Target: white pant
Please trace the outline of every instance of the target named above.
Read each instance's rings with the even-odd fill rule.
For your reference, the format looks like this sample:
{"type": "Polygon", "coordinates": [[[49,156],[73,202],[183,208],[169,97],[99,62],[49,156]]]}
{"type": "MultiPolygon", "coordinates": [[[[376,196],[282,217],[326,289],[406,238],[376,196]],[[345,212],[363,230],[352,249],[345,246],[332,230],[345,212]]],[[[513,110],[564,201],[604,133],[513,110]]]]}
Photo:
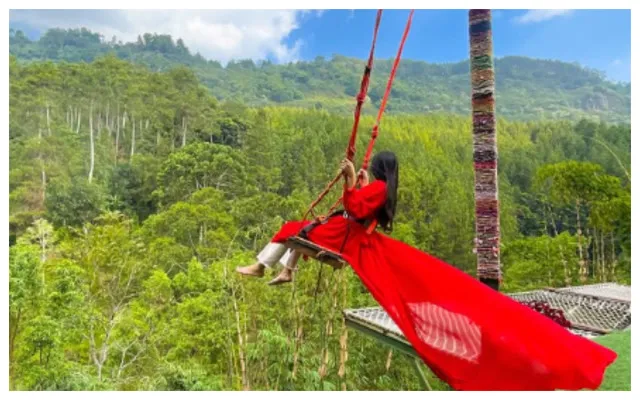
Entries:
{"type": "Polygon", "coordinates": [[[286,248],[283,244],[271,242],[265,246],[262,251],[258,254],[257,259],[259,263],[267,267],[271,268],[278,262],[286,267],[293,252],[292,250],[286,248]]]}

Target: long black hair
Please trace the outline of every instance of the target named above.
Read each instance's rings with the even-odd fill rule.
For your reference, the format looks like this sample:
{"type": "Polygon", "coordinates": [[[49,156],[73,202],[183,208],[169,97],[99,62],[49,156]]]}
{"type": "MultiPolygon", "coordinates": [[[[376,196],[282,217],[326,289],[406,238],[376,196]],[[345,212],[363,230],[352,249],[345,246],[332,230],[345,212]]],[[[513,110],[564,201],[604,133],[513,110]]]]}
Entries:
{"type": "Polygon", "coordinates": [[[397,197],[399,170],[398,162],[394,153],[390,151],[383,151],[376,154],[373,159],[371,165],[371,171],[374,177],[378,180],[386,182],[387,193],[385,205],[378,210],[376,216],[378,223],[385,231],[390,232],[393,227],[393,221],[395,214],[397,202],[397,197]]]}

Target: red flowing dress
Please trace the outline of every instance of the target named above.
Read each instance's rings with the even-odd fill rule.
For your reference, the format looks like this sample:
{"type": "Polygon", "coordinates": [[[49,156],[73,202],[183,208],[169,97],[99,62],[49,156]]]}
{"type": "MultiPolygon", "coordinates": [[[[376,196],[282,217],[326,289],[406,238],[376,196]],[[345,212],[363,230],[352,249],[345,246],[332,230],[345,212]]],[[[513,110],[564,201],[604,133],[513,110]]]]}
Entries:
{"type": "MultiPolygon", "coordinates": [[[[367,234],[365,225],[338,215],[311,230],[307,237],[319,245],[341,253],[377,301],[388,313],[423,360],[437,376],[457,390],[568,390],[595,389],[600,386],[606,369],[617,357],[616,353],[588,339],[575,335],[552,320],[496,291],[463,272],[428,254],[378,232],[367,234]]],[[[371,219],[386,200],[386,186],[384,181],[375,181],[361,189],[345,189],[343,202],[346,212],[358,219],[371,219]]],[[[272,242],[282,242],[297,234],[309,221],[287,222],[273,238],[272,242]]]]}

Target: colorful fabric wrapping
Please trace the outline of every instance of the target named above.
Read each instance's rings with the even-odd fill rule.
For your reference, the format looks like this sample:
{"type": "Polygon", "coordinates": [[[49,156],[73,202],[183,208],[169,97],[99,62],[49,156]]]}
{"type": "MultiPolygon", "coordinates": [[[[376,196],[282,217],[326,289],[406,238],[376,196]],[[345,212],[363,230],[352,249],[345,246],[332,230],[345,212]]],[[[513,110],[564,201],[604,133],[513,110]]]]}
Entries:
{"type": "Polygon", "coordinates": [[[500,280],[501,274],[499,250],[500,246],[500,236],[497,165],[498,155],[496,135],[495,106],[495,78],[493,60],[493,54],[490,10],[470,10],[469,15],[470,54],[474,148],[475,189],[476,205],[476,240],[477,270],[478,278],[500,280]]]}

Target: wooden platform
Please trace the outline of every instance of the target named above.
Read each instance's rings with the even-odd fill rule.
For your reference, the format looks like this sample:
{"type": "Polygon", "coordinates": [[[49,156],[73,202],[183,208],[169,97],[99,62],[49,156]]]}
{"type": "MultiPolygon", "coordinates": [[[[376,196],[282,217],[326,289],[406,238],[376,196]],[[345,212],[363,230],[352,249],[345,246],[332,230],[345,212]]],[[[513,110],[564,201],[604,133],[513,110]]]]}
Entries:
{"type": "Polygon", "coordinates": [[[307,256],[329,265],[336,269],[342,268],[346,265],[346,261],[337,253],[322,247],[310,241],[297,236],[288,239],[285,243],[287,247],[307,256]]]}

